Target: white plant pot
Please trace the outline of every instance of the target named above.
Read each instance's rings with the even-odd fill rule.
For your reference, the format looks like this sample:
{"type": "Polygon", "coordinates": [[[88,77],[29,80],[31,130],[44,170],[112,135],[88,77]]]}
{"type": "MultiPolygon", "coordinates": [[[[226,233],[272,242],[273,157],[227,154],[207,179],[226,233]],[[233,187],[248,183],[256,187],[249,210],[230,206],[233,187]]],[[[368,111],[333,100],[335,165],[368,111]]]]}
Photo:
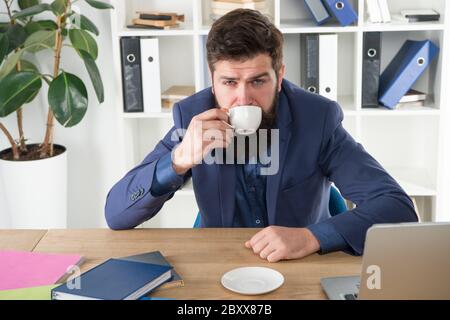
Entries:
{"type": "Polygon", "coordinates": [[[4,203],[0,203],[0,220],[7,221],[11,228],[24,229],[42,229],[63,228],[67,228],[67,152],[65,149],[64,152],[54,157],[40,160],[26,161],[9,161],[0,159],[0,189],[3,193],[2,199],[4,203]]]}

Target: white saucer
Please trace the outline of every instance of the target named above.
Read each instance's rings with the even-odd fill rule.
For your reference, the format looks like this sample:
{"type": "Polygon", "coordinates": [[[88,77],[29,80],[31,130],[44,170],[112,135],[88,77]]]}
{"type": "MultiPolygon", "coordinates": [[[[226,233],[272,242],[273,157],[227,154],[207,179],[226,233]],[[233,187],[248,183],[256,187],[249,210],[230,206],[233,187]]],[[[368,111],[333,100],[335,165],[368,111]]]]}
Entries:
{"type": "Polygon", "coordinates": [[[234,292],[246,295],[255,295],[264,294],[278,289],[284,282],[284,278],[282,274],[275,270],[264,267],[243,267],[241,268],[233,269],[222,276],[221,282],[224,287],[234,292]]]}

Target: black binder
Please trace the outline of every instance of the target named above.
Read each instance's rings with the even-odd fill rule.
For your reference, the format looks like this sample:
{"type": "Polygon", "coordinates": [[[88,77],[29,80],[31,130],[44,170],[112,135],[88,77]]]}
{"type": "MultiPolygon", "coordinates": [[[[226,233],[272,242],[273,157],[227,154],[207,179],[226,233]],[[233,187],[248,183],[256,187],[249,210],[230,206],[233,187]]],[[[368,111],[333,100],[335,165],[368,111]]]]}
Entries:
{"type": "Polygon", "coordinates": [[[143,112],[143,98],[142,85],[141,60],[140,39],[137,37],[124,37],[120,39],[121,43],[121,52],[122,74],[123,93],[124,103],[124,112],[143,112]]]}
{"type": "Polygon", "coordinates": [[[301,56],[301,87],[310,92],[319,94],[319,35],[315,34],[303,34],[300,36],[301,56]]]}
{"type": "Polygon", "coordinates": [[[366,32],[363,36],[363,57],[362,80],[362,108],[378,108],[378,95],[380,79],[381,51],[381,32],[366,32]]]}

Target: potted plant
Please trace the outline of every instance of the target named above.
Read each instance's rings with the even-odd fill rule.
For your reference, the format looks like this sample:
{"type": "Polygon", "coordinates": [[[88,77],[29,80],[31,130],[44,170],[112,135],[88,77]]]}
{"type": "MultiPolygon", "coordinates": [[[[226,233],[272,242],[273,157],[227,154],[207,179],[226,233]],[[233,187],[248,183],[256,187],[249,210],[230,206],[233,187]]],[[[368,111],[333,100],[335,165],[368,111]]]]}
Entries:
{"type": "MultiPolygon", "coordinates": [[[[99,32],[95,24],[84,15],[75,11],[73,4],[80,0],[55,0],[44,4],[39,0],[2,0],[5,11],[0,13],[0,132],[9,142],[10,148],[0,151],[0,181],[3,185],[7,213],[0,211],[0,219],[8,219],[5,215],[9,212],[9,224],[16,228],[66,228],[67,212],[67,153],[65,147],[54,143],[54,133],[55,120],[65,127],[76,126],[83,118],[88,108],[88,94],[84,82],[70,70],[61,69],[62,47],[66,46],[75,50],[88,73],[99,103],[104,101],[104,89],[100,74],[96,64],[98,49],[94,36],[98,36],[99,32]],[[32,101],[41,90],[45,90],[48,100],[48,111],[43,142],[38,144],[28,144],[24,131],[22,108],[32,101]],[[47,53],[53,67],[52,74],[43,74],[37,66],[28,59],[38,52],[40,56],[47,53]],[[14,115],[17,117],[18,134],[17,138],[2,124],[1,118],[14,115]],[[38,18],[43,16],[52,16],[51,20],[38,18]]],[[[109,9],[113,8],[110,4],[94,0],[83,0],[92,7],[98,9],[109,9]]]]}

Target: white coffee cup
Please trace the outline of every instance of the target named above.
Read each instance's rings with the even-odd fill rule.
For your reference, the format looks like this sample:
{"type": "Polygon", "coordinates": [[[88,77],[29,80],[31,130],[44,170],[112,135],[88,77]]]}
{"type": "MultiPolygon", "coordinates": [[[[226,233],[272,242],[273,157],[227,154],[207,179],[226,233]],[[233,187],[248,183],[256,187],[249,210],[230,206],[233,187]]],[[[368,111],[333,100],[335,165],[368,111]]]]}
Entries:
{"type": "Polygon", "coordinates": [[[230,108],[228,112],[230,123],[233,127],[236,134],[243,135],[249,135],[255,133],[259,127],[262,119],[262,111],[260,107],[247,105],[230,108]]]}

